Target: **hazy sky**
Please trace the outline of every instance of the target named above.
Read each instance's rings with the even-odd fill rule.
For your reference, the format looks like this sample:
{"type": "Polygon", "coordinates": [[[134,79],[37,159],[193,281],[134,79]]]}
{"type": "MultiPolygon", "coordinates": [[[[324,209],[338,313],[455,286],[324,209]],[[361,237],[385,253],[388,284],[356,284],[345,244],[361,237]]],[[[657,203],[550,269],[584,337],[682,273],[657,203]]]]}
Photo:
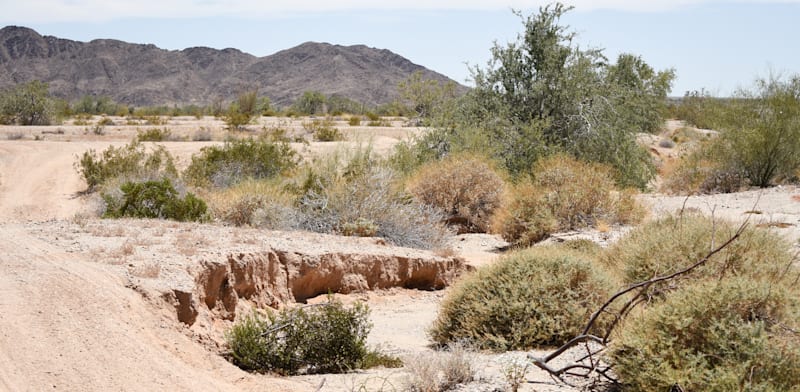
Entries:
{"type": "MultiPolygon", "coordinates": [[[[495,40],[504,43],[514,39],[523,27],[520,19],[511,12],[512,6],[528,14],[547,2],[516,0],[345,0],[289,0],[267,1],[245,0],[0,0],[0,25],[19,25],[33,28],[42,34],[83,41],[99,38],[111,38],[137,43],[151,43],[166,49],[182,49],[194,46],[233,47],[258,56],[268,55],[310,40],[344,45],[359,44],[388,49],[463,83],[469,76],[468,65],[484,65],[489,57],[489,50],[495,40]]],[[[749,86],[755,78],[773,73],[784,74],[800,73],[800,0],[769,1],[669,0],[578,0],[564,2],[577,7],[562,20],[579,34],[578,41],[581,45],[605,48],[606,55],[612,59],[622,52],[637,54],[657,69],[674,68],[678,76],[671,95],[683,95],[684,91],[703,88],[719,95],[727,95],[740,86],[749,86]]]]}

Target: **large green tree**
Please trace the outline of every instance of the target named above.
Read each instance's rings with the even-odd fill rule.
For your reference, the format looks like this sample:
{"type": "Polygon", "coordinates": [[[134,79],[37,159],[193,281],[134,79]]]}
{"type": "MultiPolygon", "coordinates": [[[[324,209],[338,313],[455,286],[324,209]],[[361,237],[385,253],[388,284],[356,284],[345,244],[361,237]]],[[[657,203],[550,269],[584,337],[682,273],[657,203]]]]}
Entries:
{"type": "Polygon", "coordinates": [[[485,67],[474,67],[472,71],[475,87],[462,103],[459,124],[450,131],[455,134],[467,132],[481,137],[492,146],[491,150],[513,175],[529,172],[534,162],[543,155],[556,151],[567,151],[580,158],[610,164],[617,170],[618,182],[625,186],[645,187],[655,172],[647,153],[636,144],[635,135],[640,132],[653,132],[662,122],[661,113],[674,76],[673,70],[655,71],[638,56],[627,54],[620,55],[616,63],[610,63],[599,49],[584,49],[575,43],[575,33],[561,23],[561,19],[571,8],[557,3],[540,8],[539,12],[527,17],[518,12],[525,27],[515,41],[505,45],[497,44],[491,49],[492,58],[485,67]]]}

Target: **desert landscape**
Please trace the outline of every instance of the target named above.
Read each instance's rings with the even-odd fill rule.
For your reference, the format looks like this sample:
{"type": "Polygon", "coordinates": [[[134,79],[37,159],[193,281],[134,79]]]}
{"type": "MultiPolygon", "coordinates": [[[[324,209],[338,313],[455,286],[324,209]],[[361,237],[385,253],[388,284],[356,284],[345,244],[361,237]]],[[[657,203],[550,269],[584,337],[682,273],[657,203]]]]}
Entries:
{"type": "MultiPolygon", "coordinates": [[[[514,42],[494,41],[485,66],[470,64],[468,86],[386,49],[308,41],[268,55],[253,55],[234,48],[190,47],[178,50],[112,39],[75,40],[42,34],[25,26],[0,28],[0,391],[221,391],[600,392],[800,391],[800,75],[775,72],[717,97],[703,88],[672,96],[680,77],[675,67],[652,66],[637,54],[583,45],[567,22],[574,7],[556,2],[531,11],[513,10],[523,25],[514,42]]],[[[203,2],[192,16],[170,22],[212,26],[214,2],[203,2]]],[[[366,18],[351,27],[392,25],[403,19],[366,18]]],[[[307,17],[279,12],[287,21],[307,17]]],[[[351,20],[349,8],[335,19],[351,20]]],[[[254,21],[267,17],[250,9],[254,21]]]]}
{"type": "MultiPolygon", "coordinates": [[[[466,271],[492,263],[509,245],[499,235],[461,234],[451,240],[452,255],[442,257],[430,252],[390,246],[375,239],[334,236],[302,232],[279,232],[212,224],[183,223],[157,220],[109,220],[96,217],[97,200],[85,194],[86,186],[73,165],[78,155],[89,149],[101,150],[110,145],[121,145],[135,136],[138,126],[107,126],[105,135],[97,136],[80,126],[0,127],[0,214],[2,243],[0,319],[2,323],[2,387],[7,390],[65,389],[70,390],[273,390],[300,391],[405,390],[408,376],[403,369],[366,370],[348,374],[283,377],[247,374],[224,359],[224,333],[236,317],[257,308],[323,300],[328,289],[348,304],[356,300],[369,306],[374,327],[367,341],[407,360],[436,354],[426,333],[448,286],[466,271]],[[288,267],[301,282],[265,282],[270,274],[248,277],[246,283],[231,266],[237,263],[268,272],[270,260],[288,260],[294,255],[295,264],[288,267]],[[220,267],[231,281],[255,287],[256,292],[227,301],[210,280],[220,267]],[[332,264],[318,271],[305,271],[304,263],[324,259],[332,264]],[[405,266],[406,275],[396,273],[398,262],[418,267],[420,272],[405,266]],[[7,134],[24,134],[19,140],[7,140],[7,134]],[[360,278],[348,282],[346,274],[360,278]]],[[[644,194],[638,198],[649,208],[648,220],[683,209],[695,209],[722,219],[774,226],[768,230],[791,241],[800,251],[800,191],[795,185],[727,194],[691,197],[644,194]]],[[[525,363],[528,352],[511,352],[502,354],[474,353],[477,380],[458,389],[467,391],[506,389],[503,369],[513,363],[525,363]]],[[[348,139],[372,143],[376,151],[387,153],[394,144],[424,130],[393,123],[390,128],[343,127],[348,139]]],[[[586,238],[606,246],[629,229],[622,225],[603,232],[593,229],[553,234],[547,242],[586,238]]],[[[223,133],[221,120],[173,118],[167,125],[178,138],[187,138],[201,126],[223,133]]],[[[546,372],[529,366],[521,391],[563,391],[571,388],[552,380],[546,372]]],[[[213,142],[162,142],[184,167],[192,153],[213,142]]],[[[330,142],[293,145],[307,157],[335,148],[330,142]]],[[[297,120],[263,118],[263,122],[285,121],[300,126],[297,120]]],[[[665,133],[684,125],[671,121],[665,133]]],[[[660,148],[657,154],[669,157],[670,150],[660,148]]]]}

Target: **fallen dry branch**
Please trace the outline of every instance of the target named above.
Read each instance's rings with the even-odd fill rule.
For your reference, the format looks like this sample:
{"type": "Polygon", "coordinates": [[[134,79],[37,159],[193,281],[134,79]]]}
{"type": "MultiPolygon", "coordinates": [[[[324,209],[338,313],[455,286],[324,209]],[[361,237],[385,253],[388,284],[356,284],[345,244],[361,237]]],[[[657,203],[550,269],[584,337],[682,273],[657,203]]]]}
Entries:
{"type": "Polygon", "coordinates": [[[620,321],[638,305],[646,300],[646,293],[651,286],[658,283],[669,281],[691,272],[708,262],[715,255],[730,245],[740,237],[748,225],[748,220],[745,220],[728,240],[710,251],[702,258],[693,264],[683,269],[670,274],[656,277],[629,286],[612,295],[598,310],[593,313],[581,334],[567,342],[545,357],[541,358],[530,355],[527,356],[536,366],[547,372],[554,378],[565,384],[571,385],[562,377],[566,375],[588,378],[595,374],[599,375],[609,381],[616,383],[616,379],[609,375],[610,366],[603,365],[597,355],[607,348],[610,334],[620,321]],[[624,304],[602,338],[588,334],[601,314],[608,312],[608,308],[619,299],[635,291],[634,296],[624,304]],[[550,367],[548,363],[559,357],[570,349],[582,344],[586,347],[587,355],[560,368],[550,367]],[[591,348],[590,343],[598,344],[600,348],[591,348]],[[576,373],[576,369],[584,370],[576,373]],[[588,360],[588,364],[583,363],[588,360]]]}

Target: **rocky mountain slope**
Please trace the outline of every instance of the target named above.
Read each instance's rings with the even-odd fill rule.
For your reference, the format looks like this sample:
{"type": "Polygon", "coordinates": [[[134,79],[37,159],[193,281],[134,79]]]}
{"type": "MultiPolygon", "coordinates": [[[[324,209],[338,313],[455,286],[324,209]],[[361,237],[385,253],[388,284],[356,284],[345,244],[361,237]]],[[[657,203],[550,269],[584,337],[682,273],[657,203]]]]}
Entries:
{"type": "Polygon", "coordinates": [[[118,40],[100,39],[82,42],[41,35],[30,28],[10,26],[0,29],[0,89],[36,79],[49,83],[51,94],[74,101],[85,95],[107,96],[118,102],[137,106],[207,104],[216,99],[229,100],[240,92],[257,88],[260,95],[269,97],[278,106],[288,105],[304,92],[314,90],[328,95],[337,94],[368,105],[388,103],[398,96],[397,84],[415,72],[422,71],[425,78],[449,82],[447,77],[432,71],[388,50],[375,49],[363,45],[347,46],[310,42],[261,58],[230,48],[219,50],[206,47],[195,47],[177,51],[164,50],[152,45],[126,43],[118,40]]]}

